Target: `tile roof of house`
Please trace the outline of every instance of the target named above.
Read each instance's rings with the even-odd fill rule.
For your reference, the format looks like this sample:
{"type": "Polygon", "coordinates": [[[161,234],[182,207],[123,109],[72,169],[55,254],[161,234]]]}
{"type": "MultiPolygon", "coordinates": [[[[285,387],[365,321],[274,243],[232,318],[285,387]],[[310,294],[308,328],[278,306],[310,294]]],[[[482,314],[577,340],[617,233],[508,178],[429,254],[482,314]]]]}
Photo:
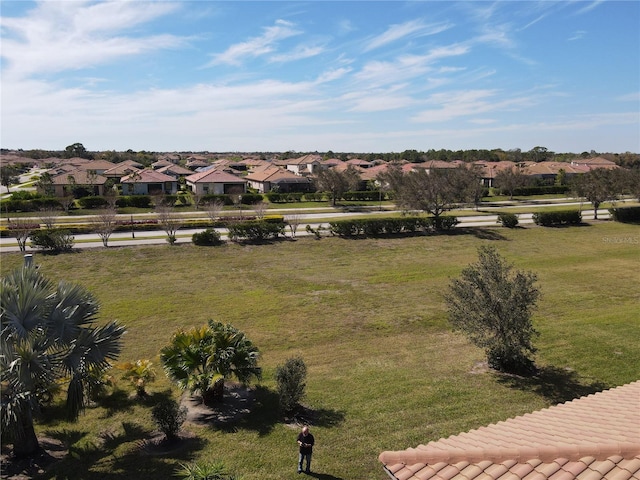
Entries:
{"type": "Polygon", "coordinates": [[[121,183],[146,183],[169,182],[176,182],[175,178],[165,174],[153,170],[147,169],[143,169],[145,170],[140,170],[124,177],[121,179],[121,183]]]}
{"type": "Polygon", "coordinates": [[[52,177],[52,183],[56,185],[69,185],[71,182],[69,177],[73,177],[73,182],[78,185],[103,185],[108,180],[105,176],[97,174],[93,175],[90,175],[89,170],[81,169],[77,169],[58,174],[52,177]]]}
{"type": "Polygon", "coordinates": [[[383,163],[385,164],[376,165],[366,169],[360,174],[361,180],[375,180],[378,175],[387,171],[389,167],[389,163],[383,163]]]}
{"type": "Polygon", "coordinates": [[[122,162],[123,163],[116,164],[116,166],[104,171],[103,174],[106,176],[121,176],[130,174],[136,171],[143,170],[128,163],[122,162]]]}
{"type": "Polygon", "coordinates": [[[589,166],[593,168],[598,167],[604,168],[611,167],[615,168],[617,167],[616,163],[605,158],[601,157],[588,158],[584,158],[578,157],[571,161],[572,164],[589,166]]]}
{"type": "Polygon", "coordinates": [[[288,159],[284,162],[289,165],[304,165],[309,164],[315,162],[322,162],[322,156],[313,154],[309,154],[293,159],[288,159]]]}
{"type": "Polygon", "coordinates": [[[195,183],[201,182],[206,183],[247,183],[244,179],[227,172],[221,169],[215,168],[211,168],[206,170],[195,173],[186,177],[186,182],[195,183]]]}
{"type": "Polygon", "coordinates": [[[401,451],[385,451],[378,456],[390,478],[400,480],[567,480],[571,479],[588,480],[604,479],[613,480],[640,479],[640,380],[632,383],[464,433],[401,451]]]}
{"type": "Polygon", "coordinates": [[[522,171],[526,175],[557,175],[562,169],[568,174],[578,174],[587,172],[588,168],[584,166],[574,165],[565,162],[561,162],[543,161],[545,162],[531,163],[527,163],[522,171]]]}
{"type": "MultiPolygon", "coordinates": [[[[257,182],[265,182],[267,181],[272,182],[276,181],[289,180],[296,183],[303,177],[295,174],[290,171],[274,165],[270,165],[265,167],[260,167],[245,177],[249,180],[257,182]]],[[[301,183],[305,183],[309,180],[304,179],[301,183]]]]}
{"type": "Polygon", "coordinates": [[[180,175],[189,175],[193,174],[193,171],[179,165],[175,165],[167,165],[157,169],[158,172],[162,173],[180,175]]]}

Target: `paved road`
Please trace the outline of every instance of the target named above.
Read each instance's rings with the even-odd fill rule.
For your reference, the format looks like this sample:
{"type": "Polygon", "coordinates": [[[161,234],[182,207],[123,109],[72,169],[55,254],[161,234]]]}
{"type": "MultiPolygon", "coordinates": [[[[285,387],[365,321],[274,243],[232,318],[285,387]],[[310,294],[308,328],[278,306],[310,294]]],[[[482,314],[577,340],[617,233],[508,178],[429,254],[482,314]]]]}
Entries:
{"type": "MultiPolygon", "coordinates": [[[[114,232],[108,241],[109,248],[118,246],[167,244],[167,237],[164,231],[157,231],[135,232],[134,239],[131,232],[114,232]]],[[[362,215],[363,212],[329,213],[314,213],[307,210],[303,213],[296,214],[300,222],[296,235],[299,237],[311,235],[304,230],[307,224],[314,228],[323,227],[328,228],[328,223],[322,223],[323,219],[344,216],[362,215]]],[[[502,228],[497,225],[497,215],[478,215],[474,216],[457,217],[461,221],[457,227],[481,227],[502,228]]],[[[96,234],[79,234],[74,236],[75,242],[73,247],[77,249],[94,248],[104,248],[100,237],[96,234]]],[[[190,243],[193,233],[204,231],[204,227],[194,229],[182,229],[177,232],[177,243],[190,243]]],[[[14,238],[0,238],[0,253],[7,252],[18,252],[19,248],[14,238]]],[[[519,225],[533,224],[532,213],[519,214],[519,225]]],[[[593,220],[594,210],[582,210],[582,220],[593,220]]],[[[608,210],[598,210],[598,219],[607,219],[609,215],[608,210]]],[[[385,215],[393,212],[376,210],[368,212],[373,215],[385,215]]],[[[40,251],[27,245],[26,254],[40,251]]],[[[227,233],[226,229],[216,229],[221,233],[222,239],[226,238],[227,233]]],[[[291,233],[287,227],[285,236],[291,238],[291,233]]],[[[539,206],[549,206],[553,204],[540,204],[539,206]]],[[[292,215],[285,215],[285,220],[292,215]]],[[[82,216],[73,218],[81,220],[82,216]]]]}

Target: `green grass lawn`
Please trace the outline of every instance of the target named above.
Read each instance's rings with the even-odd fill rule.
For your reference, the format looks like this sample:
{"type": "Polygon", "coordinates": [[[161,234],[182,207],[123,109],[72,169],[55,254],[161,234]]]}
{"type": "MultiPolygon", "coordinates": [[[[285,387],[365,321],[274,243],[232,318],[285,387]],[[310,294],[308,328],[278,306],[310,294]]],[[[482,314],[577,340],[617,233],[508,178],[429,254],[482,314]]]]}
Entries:
{"type": "MultiPolygon", "coordinates": [[[[150,358],[157,367],[158,379],[147,387],[152,396],[144,402],[129,399],[134,387],[119,379],[120,392],[106,404],[87,409],[76,424],[60,420],[58,407],[52,407],[37,428],[42,434],[67,439],[74,453],[41,478],[113,479],[117,478],[172,479],[178,463],[223,459],[228,468],[246,480],[299,478],[295,472],[297,456],[296,431],[280,421],[275,393],[274,369],[289,357],[301,354],[308,368],[306,404],[317,412],[312,429],[317,441],[312,468],[324,479],[386,479],[377,457],[382,450],[405,449],[640,378],[639,296],[640,227],[611,222],[597,222],[589,226],[567,228],[465,229],[446,235],[375,239],[304,238],[260,245],[118,247],[54,256],[35,254],[35,262],[49,278],[70,280],[88,287],[101,301],[103,319],[116,319],[128,327],[122,361],[150,358]],[[150,409],[161,396],[180,397],[161,371],[158,354],[176,328],[203,325],[210,318],[234,324],[260,348],[264,377],[257,387],[253,411],[237,423],[221,428],[185,425],[197,438],[175,454],[161,456],[139,453],[139,443],[153,432],[150,409]],[[517,268],[536,272],[542,295],[534,320],[540,335],[535,341],[540,376],[530,379],[498,375],[480,367],[484,354],[448,327],[443,295],[450,280],[477,257],[477,247],[490,242],[517,268]]],[[[0,269],[3,275],[23,262],[21,254],[3,254],[0,269]]]]}

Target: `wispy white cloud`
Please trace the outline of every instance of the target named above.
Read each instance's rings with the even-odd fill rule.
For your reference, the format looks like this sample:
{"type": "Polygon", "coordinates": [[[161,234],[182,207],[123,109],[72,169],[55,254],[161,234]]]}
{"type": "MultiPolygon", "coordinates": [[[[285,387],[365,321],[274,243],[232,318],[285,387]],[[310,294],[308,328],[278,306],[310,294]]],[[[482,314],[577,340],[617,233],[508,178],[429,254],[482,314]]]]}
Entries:
{"type": "Polygon", "coordinates": [[[363,50],[367,52],[381,47],[406,37],[433,35],[444,31],[452,27],[450,23],[426,24],[421,20],[412,20],[404,23],[392,25],[382,34],[368,41],[363,50]]]}
{"type": "Polygon", "coordinates": [[[463,55],[470,51],[470,47],[462,45],[449,45],[451,46],[438,47],[433,49],[424,55],[412,55],[408,54],[402,55],[391,61],[371,61],[365,64],[361,70],[353,76],[359,81],[366,82],[373,85],[380,85],[396,83],[422,75],[428,72],[434,71],[434,63],[441,59],[463,55]]]}
{"type": "Polygon", "coordinates": [[[302,32],[296,29],[294,23],[284,20],[277,20],[273,26],[264,28],[264,33],[260,36],[251,38],[246,41],[232,45],[223,52],[214,55],[209,65],[221,64],[240,65],[245,58],[255,58],[273,52],[278,42],[287,38],[301,34],[302,32]]]}
{"type": "Polygon", "coordinates": [[[596,8],[601,4],[604,3],[604,0],[594,0],[596,1],[586,2],[580,2],[580,4],[582,4],[586,3],[587,4],[575,12],[578,15],[584,14],[589,12],[596,8]]]}
{"type": "Polygon", "coordinates": [[[615,100],[623,102],[640,102],[640,91],[638,92],[634,92],[616,97],[615,100]]]}
{"type": "Polygon", "coordinates": [[[285,63],[312,57],[320,54],[325,51],[325,48],[321,46],[299,45],[292,50],[288,52],[273,55],[269,57],[269,62],[280,63],[285,63]]]}
{"type": "Polygon", "coordinates": [[[118,32],[140,25],[175,11],[180,5],[163,2],[112,2],[95,4],[86,2],[41,2],[23,18],[1,17],[0,22],[4,35],[1,55],[6,66],[3,70],[3,75],[21,78],[39,74],[47,74],[70,70],[78,70],[108,63],[120,58],[163,49],[170,49],[185,45],[189,39],[168,34],[127,36],[117,34],[118,32]]]}
{"type": "Polygon", "coordinates": [[[567,39],[570,41],[572,41],[579,40],[585,37],[587,32],[584,30],[578,30],[574,32],[572,36],[567,39]]]}
{"type": "Polygon", "coordinates": [[[427,99],[426,103],[434,105],[432,109],[424,110],[411,118],[416,122],[445,122],[456,118],[476,115],[494,111],[519,109],[535,104],[534,98],[528,96],[508,98],[500,100],[495,100],[498,90],[478,89],[474,90],[447,92],[433,94],[427,99]]]}

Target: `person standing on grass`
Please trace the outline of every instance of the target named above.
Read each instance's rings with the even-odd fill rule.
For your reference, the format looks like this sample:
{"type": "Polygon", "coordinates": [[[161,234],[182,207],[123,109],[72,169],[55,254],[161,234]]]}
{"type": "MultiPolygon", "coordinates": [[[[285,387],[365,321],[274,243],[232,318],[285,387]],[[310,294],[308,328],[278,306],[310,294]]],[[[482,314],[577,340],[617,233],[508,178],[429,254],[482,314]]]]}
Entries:
{"type": "Polygon", "coordinates": [[[313,446],[315,442],[314,437],[310,432],[308,427],[304,426],[299,434],[297,438],[297,442],[299,446],[298,473],[302,473],[303,469],[303,461],[306,461],[306,468],[305,473],[310,473],[311,472],[310,468],[313,446]]]}

